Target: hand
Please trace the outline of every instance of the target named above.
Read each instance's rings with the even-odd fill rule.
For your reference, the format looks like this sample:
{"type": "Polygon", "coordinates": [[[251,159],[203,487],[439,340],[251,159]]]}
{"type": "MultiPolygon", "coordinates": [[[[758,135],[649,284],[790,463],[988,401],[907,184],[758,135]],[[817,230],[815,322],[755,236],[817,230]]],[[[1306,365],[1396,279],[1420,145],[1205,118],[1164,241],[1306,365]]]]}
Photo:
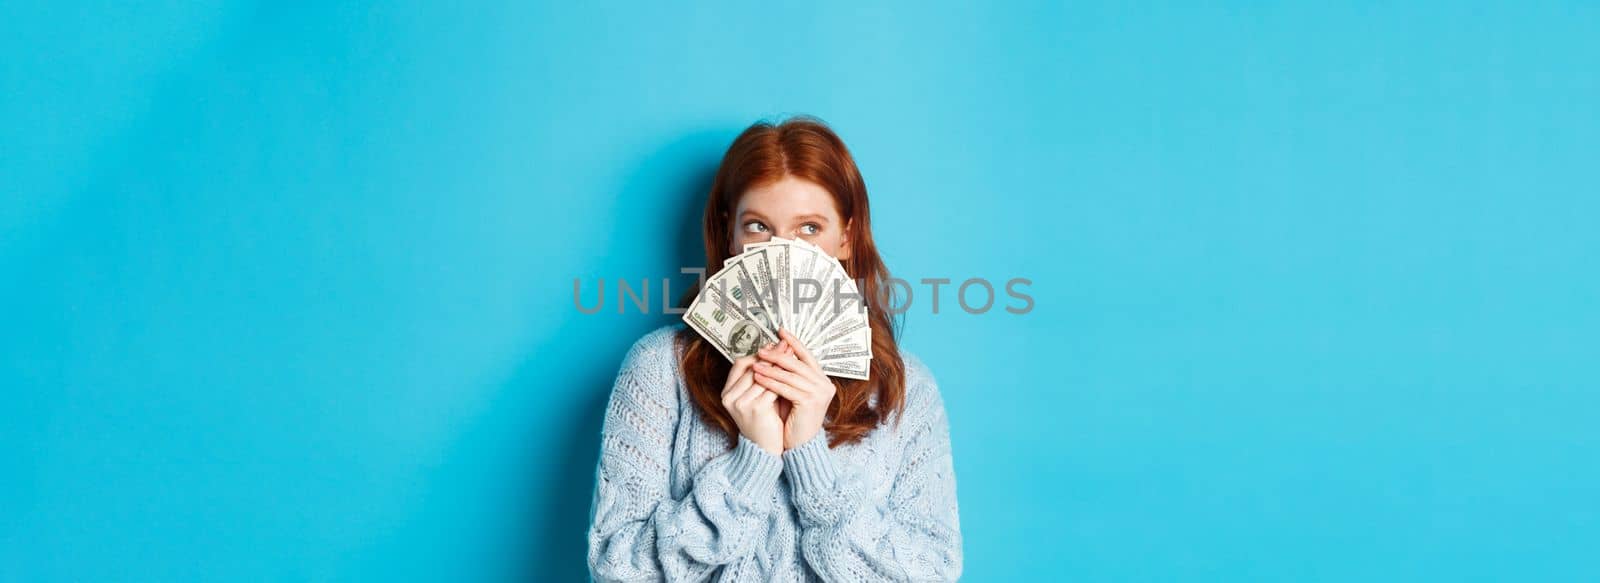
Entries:
{"type": "Polygon", "coordinates": [[[778,456],[783,450],[784,421],[779,415],[776,403],[778,395],[755,384],[751,368],[757,359],[753,356],[747,356],[734,361],[721,395],[721,402],[731,415],[741,434],[770,453],[778,456]]]}
{"type": "Polygon", "coordinates": [[[763,348],[757,352],[758,361],[751,368],[755,385],[775,394],[790,402],[791,408],[783,424],[783,448],[787,450],[806,443],[821,430],[827,410],[837,391],[836,385],[823,372],[819,363],[801,343],[788,330],[780,330],[781,345],[763,348]]]}

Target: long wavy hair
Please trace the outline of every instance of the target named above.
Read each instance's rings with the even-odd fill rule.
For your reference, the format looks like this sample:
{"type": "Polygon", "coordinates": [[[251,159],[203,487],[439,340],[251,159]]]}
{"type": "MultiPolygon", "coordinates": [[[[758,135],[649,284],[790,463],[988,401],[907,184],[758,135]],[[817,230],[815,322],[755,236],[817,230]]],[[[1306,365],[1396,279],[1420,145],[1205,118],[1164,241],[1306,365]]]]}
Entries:
{"type": "MultiPolygon", "coordinates": [[[[744,192],[792,176],[818,185],[829,191],[848,230],[849,258],[841,262],[852,279],[857,280],[868,309],[873,356],[868,381],[833,378],[838,388],[823,424],[831,447],[857,442],[880,424],[902,411],[905,398],[905,368],[897,344],[898,326],[888,309],[894,299],[894,287],[888,284],[889,274],[871,236],[868,198],[864,180],[843,141],[821,120],[801,115],[777,123],[757,122],[739,135],[726,151],[711,187],[703,219],[706,266],[721,266],[728,257],[734,234],[733,213],[744,192]]],[[[720,393],[732,365],[711,345],[691,329],[685,327],[676,338],[682,348],[680,365],[689,391],[702,417],[725,432],[731,444],[737,440],[738,427],[721,403],[720,393]]],[[[692,288],[684,298],[685,308],[699,291],[692,288]]]]}

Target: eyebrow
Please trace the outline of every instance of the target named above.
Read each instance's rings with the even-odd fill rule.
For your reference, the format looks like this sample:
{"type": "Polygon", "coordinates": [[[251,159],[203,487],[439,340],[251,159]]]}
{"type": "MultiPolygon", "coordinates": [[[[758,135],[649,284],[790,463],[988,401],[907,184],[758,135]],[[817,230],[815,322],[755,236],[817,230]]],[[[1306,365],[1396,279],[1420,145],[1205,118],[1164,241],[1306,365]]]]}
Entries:
{"type": "MultiPolygon", "coordinates": [[[[826,216],[814,213],[796,216],[795,220],[803,222],[809,220],[825,224],[829,222],[826,216]]],[[[761,220],[765,222],[772,222],[768,218],[756,211],[747,209],[741,213],[740,218],[753,218],[761,220]]]]}

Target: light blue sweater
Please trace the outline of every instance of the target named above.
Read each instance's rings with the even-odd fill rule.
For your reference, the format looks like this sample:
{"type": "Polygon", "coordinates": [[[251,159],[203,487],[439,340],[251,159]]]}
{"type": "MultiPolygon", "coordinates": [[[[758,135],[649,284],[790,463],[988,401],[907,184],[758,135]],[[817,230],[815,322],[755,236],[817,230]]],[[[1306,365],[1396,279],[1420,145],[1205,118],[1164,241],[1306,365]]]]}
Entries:
{"type": "Polygon", "coordinates": [[[917,581],[957,579],[962,569],[961,541],[947,418],[934,378],[918,359],[907,354],[905,418],[884,423],[858,443],[829,449],[825,432],[777,457],[741,436],[731,450],[722,431],[701,420],[680,373],[674,336],[682,324],[663,327],[637,340],[624,359],[607,408],[589,535],[588,561],[593,578],[603,581],[917,581]]]}

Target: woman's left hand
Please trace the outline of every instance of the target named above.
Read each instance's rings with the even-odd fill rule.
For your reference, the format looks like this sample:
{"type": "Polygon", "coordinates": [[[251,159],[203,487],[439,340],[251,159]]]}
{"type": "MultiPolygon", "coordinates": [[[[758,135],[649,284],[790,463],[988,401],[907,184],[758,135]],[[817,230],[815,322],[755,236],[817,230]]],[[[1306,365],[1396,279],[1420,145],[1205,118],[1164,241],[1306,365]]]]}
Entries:
{"type": "Polygon", "coordinates": [[[784,424],[784,440],[783,449],[787,450],[806,443],[821,430],[828,408],[836,393],[836,385],[823,372],[819,363],[800,342],[788,330],[780,330],[781,345],[761,348],[757,353],[758,361],[752,368],[755,383],[791,402],[791,408],[784,424]]]}

